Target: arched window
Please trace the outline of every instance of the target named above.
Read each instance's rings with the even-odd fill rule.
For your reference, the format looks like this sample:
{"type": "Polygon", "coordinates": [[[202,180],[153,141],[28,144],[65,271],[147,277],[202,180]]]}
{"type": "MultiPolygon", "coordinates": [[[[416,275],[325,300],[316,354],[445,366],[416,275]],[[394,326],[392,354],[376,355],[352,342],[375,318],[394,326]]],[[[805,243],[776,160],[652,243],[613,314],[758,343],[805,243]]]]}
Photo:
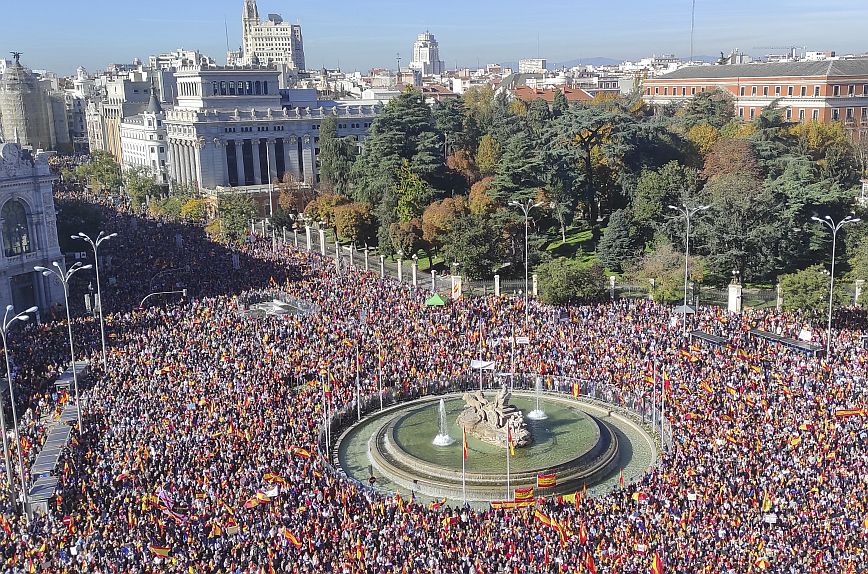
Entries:
{"type": "Polygon", "coordinates": [[[20,201],[12,200],[5,204],[0,212],[0,224],[2,224],[3,242],[6,256],[9,257],[15,256],[32,251],[32,246],[30,238],[26,211],[24,206],[20,201]]]}
{"type": "Polygon", "coordinates": [[[268,95],[268,83],[267,81],[263,81],[263,93],[264,95],[268,95]]]}
{"type": "Polygon", "coordinates": [[[259,81],[255,81],[255,95],[261,95],[261,82],[259,81]]]}

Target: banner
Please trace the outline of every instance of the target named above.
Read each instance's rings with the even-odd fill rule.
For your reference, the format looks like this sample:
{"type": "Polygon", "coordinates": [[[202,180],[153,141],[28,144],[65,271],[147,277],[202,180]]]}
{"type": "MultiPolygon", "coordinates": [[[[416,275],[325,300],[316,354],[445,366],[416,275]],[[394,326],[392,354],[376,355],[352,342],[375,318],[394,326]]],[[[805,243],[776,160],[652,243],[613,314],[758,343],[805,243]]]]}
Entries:
{"type": "Polygon", "coordinates": [[[516,502],[523,501],[532,501],[533,499],[534,490],[533,487],[528,487],[524,488],[518,488],[514,489],[514,499],[516,502]]]}
{"type": "Polygon", "coordinates": [[[537,488],[550,488],[556,486],[557,482],[556,473],[552,473],[550,474],[538,474],[537,481],[537,488]]]}

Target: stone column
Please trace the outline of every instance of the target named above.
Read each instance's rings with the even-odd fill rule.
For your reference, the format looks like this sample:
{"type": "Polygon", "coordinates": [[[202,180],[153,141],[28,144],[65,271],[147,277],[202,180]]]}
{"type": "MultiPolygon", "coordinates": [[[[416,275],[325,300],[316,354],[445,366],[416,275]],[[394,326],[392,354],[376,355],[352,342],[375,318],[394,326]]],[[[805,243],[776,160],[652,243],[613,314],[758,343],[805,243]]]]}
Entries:
{"type": "Polygon", "coordinates": [[[305,182],[315,186],[316,181],[315,176],[315,158],[313,146],[313,138],[309,135],[305,135],[303,141],[304,167],[304,172],[303,176],[305,182]]]}
{"type": "Polygon", "coordinates": [[[384,277],[384,262],[385,256],[381,254],[379,255],[380,265],[380,270],[381,278],[384,277]]]}
{"type": "Polygon", "coordinates": [[[238,186],[244,186],[246,179],[243,158],[243,139],[239,140],[235,140],[236,163],[238,186]]]}
{"type": "Polygon", "coordinates": [[[287,169],[299,183],[302,181],[302,176],[300,168],[300,160],[298,152],[298,136],[291,136],[288,142],[285,142],[285,148],[288,155],[287,165],[287,169]]]}
{"type": "Polygon", "coordinates": [[[366,245],[364,252],[364,268],[367,273],[369,270],[369,250],[367,246],[366,245]]]}
{"type": "Polygon", "coordinates": [[[269,175],[266,179],[267,182],[276,183],[277,173],[275,139],[267,138],[268,160],[269,175]]]}
{"type": "Polygon", "coordinates": [[[310,252],[312,249],[312,245],[311,228],[309,225],[305,225],[306,239],[307,250],[310,252]]]}
{"type": "Polygon", "coordinates": [[[176,170],[177,166],[177,159],[176,155],[175,144],[173,140],[167,140],[168,160],[168,165],[170,181],[171,179],[177,180],[176,170]]]}
{"type": "Polygon", "coordinates": [[[728,288],[728,311],[732,314],[738,314],[742,312],[742,285],[738,283],[731,283],[728,288]]]}
{"type": "Polygon", "coordinates": [[[783,300],[782,289],[779,282],[776,286],[776,310],[779,311],[782,309],[783,304],[783,300]]]}
{"type": "Polygon", "coordinates": [[[321,228],[317,231],[319,231],[319,235],[321,255],[323,256],[327,255],[326,254],[325,229],[321,228]]]}
{"type": "Polygon", "coordinates": [[[436,292],[437,288],[436,275],[436,273],[432,268],[431,273],[431,288],[432,292],[436,292]]]}
{"type": "Polygon", "coordinates": [[[855,281],[854,307],[855,306],[859,306],[859,300],[861,296],[862,292],[864,288],[865,280],[859,279],[855,281]]]}
{"type": "Polygon", "coordinates": [[[412,284],[414,288],[418,286],[417,283],[417,258],[414,256],[412,265],[411,270],[412,280],[412,284]]]}
{"type": "Polygon", "coordinates": [[[192,142],[187,141],[189,142],[185,142],[184,149],[185,156],[186,176],[186,182],[188,185],[192,183],[194,178],[194,164],[195,162],[194,157],[193,146],[192,142]]]}
{"type": "Polygon", "coordinates": [[[202,150],[204,146],[204,138],[200,138],[193,142],[192,151],[192,156],[193,162],[192,166],[193,170],[193,175],[192,180],[197,186],[197,188],[201,188],[202,180],[202,174],[204,171],[202,164],[202,150]]]}
{"type": "Polygon", "coordinates": [[[402,270],[403,256],[401,255],[400,254],[397,263],[397,277],[399,282],[402,282],[403,277],[402,276],[402,270]]]}
{"type": "Polygon", "coordinates": [[[254,183],[258,185],[263,183],[263,178],[261,173],[260,158],[260,140],[261,139],[257,138],[252,141],[253,163],[254,183]]]}
{"type": "Polygon", "coordinates": [[[494,279],[494,292],[496,297],[499,297],[501,295],[500,280],[500,276],[495,274],[494,279]]]}
{"type": "Polygon", "coordinates": [[[532,278],[532,295],[535,299],[538,295],[538,275],[533,273],[532,278]]]}

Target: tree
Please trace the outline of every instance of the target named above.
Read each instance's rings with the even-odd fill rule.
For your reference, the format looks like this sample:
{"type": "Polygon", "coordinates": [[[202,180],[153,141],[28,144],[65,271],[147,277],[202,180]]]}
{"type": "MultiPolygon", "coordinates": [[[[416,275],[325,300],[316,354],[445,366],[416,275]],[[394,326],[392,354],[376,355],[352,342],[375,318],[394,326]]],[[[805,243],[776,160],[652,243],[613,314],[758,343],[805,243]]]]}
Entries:
{"type": "Polygon", "coordinates": [[[204,223],[207,219],[208,216],[207,201],[199,198],[190,198],[181,205],[179,215],[185,220],[194,223],[204,223]]]}
{"type": "Polygon", "coordinates": [[[470,186],[478,180],[480,176],[479,170],[469,153],[462,149],[455,152],[448,157],[446,163],[447,167],[458,174],[463,179],[466,186],[470,186]]]}
{"type": "Polygon", "coordinates": [[[557,118],[563,115],[567,110],[569,106],[569,103],[566,97],[559,87],[555,89],[551,111],[552,118],[557,118]]]}
{"type": "MultiPolygon", "coordinates": [[[[652,249],[643,256],[638,265],[630,274],[632,278],[644,281],[650,286],[650,281],[654,280],[653,298],[658,301],[675,302],[683,299],[684,273],[684,253],[676,251],[671,242],[659,236],[652,249]]],[[[704,260],[696,256],[689,257],[690,281],[700,282],[705,278],[706,268],[704,260]]]]}
{"type": "Polygon", "coordinates": [[[246,196],[229,192],[218,197],[217,210],[217,225],[221,239],[231,242],[241,242],[248,236],[250,222],[256,215],[256,208],[252,199],[246,196]]]}
{"type": "Polygon", "coordinates": [[[735,117],[735,109],[733,99],[729,93],[719,89],[698,93],[688,101],[679,114],[682,125],[688,130],[699,124],[706,124],[717,129],[721,128],[735,117]]]}
{"type": "Polygon", "coordinates": [[[537,190],[542,185],[541,174],[541,158],[529,135],[524,132],[520,132],[510,139],[499,162],[494,180],[491,187],[491,191],[498,202],[503,205],[511,201],[524,201],[536,194],[537,190]]]}
{"type": "Polygon", "coordinates": [[[320,195],[306,206],[304,213],[313,221],[318,222],[322,221],[328,226],[333,226],[335,223],[335,209],[339,206],[351,203],[348,197],[336,194],[329,193],[320,195]]]}
{"type": "Polygon", "coordinates": [[[711,179],[717,176],[733,174],[739,174],[752,177],[761,177],[761,171],[756,154],[750,142],[744,140],[720,139],[714,143],[705,159],[702,174],[705,179],[711,179]]]}
{"type": "Polygon", "coordinates": [[[340,194],[346,194],[349,190],[350,173],[358,150],[356,140],[350,137],[337,137],[337,118],[333,114],[324,118],[320,125],[319,134],[319,145],[320,151],[318,158],[320,165],[320,174],[321,184],[329,188],[334,192],[340,194]]]}
{"type": "MultiPolygon", "coordinates": [[[[809,311],[819,314],[824,312],[827,308],[829,297],[829,289],[830,279],[827,271],[823,265],[814,265],[803,270],[781,276],[780,282],[784,308],[809,311]]],[[[834,298],[838,305],[844,304],[847,298],[841,283],[836,283],[834,298]]]]}
{"type": "Polygon", "coordinates": [[[729,277],[733,270],[737,270],[743,279],[750,280],[769,278],[776,272],[777,264],[776,256],[778,244],[787,232],[780,218],[779,202],[773,193],[757,179],[746,175],[728,174],[711,179],[702,192],[702,200],[712,206],[708,213],[698,218],[695,223],[696,242],[704,247],[708,254],[708,262],[713,272],[721,279],[729,277]]]}
{"type": "Polygon", "coordinates": [[[103,228],[104,220],[104,212],[95,204],[77,200],[56,198],[55,203],[57,210],[57,236],[62,253],[82,251],[82,242],[78,240],[72,240],[71,236],[82,232],[91,237],[96,237],[103,228]]]}
{"type": "Polygon", "coordinates": [[[435,104],[433,108],[433,114],[438,133],[445,134],[447,146],[451,153],[461,150],[471,152],[476,149],[480,135],[478,126],[468,110],[462,98],[444,100],[435,104]]]}
{"type": "Polygon", "coordinates": [[[631,206],[631,219],[636,239],[643,244],[651,240],[657,232],[663,232],[673,242],[682,234],[680,228],[676,228],[665,219],[664,211],[667,205],[675,204],[679,205],[697,195],[699,175],[696,170],[673,161],[656,170],[644,169],[638,178],[631,206]]]}
{"type": "Polygon", "coordinates": [[[411,171],[409,162],[405,162],[404,166],[399,171],[398,178],[395,190],[397,201],[397,214],[400,220],[405,222],[420,216],[431,195],[430,189],[426,183],[416,174],[411,171]]]}
{"type": "Polygon", "coordinates": [[[93,191],[98,192],[114,191],[118,189],[122,182],[121,171],[119,165],[112,155],[106,152],[101,151],[97,151],[93,153],[91,161],[76,167],[75,174],[78,180],[86,181],[93,191]]]}
{"type": "Polygon", "coordinates": [[[486,134],[481,137],[478,149],[476,155],[476,164],[482,177],[494,176],[501,156],[501,147],[490,134],[486,134]]]}
{"type": "Polygon", "coordinates": [[[468,207],[471,214],[479,216],[489,215],[495,211],[496,207],[489,191],[494,179],[493,177],[486,177],[472,185],[468,199],[468,207]]]}
{"type": "Polygon", "coordinates": [[[536,268],[542,300],[547,304],[558,305],[574,302],[579,302],[599,300],[605,292],[605,278],[602,267],[598,265],[582,265],[575,261],[563,258],[558,258],[542,264],[536,268]]]}
{"type": "Polygon", "coordinates": [[[701,123],[693,126],[688,130],[687,135],[688,140],[695,145],[701,156],[706,156],[712,149],[719,137],[719,130],[713,126],[707,123],[701,123]]]}
{"type": "Polygon", "coordinates": [[[287,171],[281,181],[275,185],[278,192],[278,197],[277,202],[279,210],[283,211],[288,214],[295,214],[302,213],[310,202],[316,198],[316,193],[314,189],[305,184],[301,184],[287,171]]]}
{"type": "Polygon", "coordinates": [[[444,239],[451,229],[456,219],[468,212],[467,199],[461,196],[453,198],[444,198],[443,200],[434,202],[427,207],[422,215],[421,221],[422,225],[423,239],[433,247],[438,249],[442,247],[444,239]]]}
{"type": "Polygon", "coordinates": [[[356,202],[338,205],[334,209],[334,214],[335,226],[338,237],[343,240],[356,244],[366,243],[372,240],[375,227],[375,222],[369,205],[363,203],[356,202]]]}
{"type": "Polygon", "coordinates": [[[463,99],[467,112],[477,126],[487,131],[491,124],[493,115],[495,94],[493,89],[490,85],[486,85],[473,87],[464,92],[463,99]]]}
{"type": "Polygon", "coordinates": [[[495,267],[501,259],[500,244],[498,240],[498,232],[488,219],[468,214],[457,218],[444,239],[444,251],[447,261],[459,263],[461,275],[466,275],[469,279],[480,279],[490,277],[495,267]]]}
{"type": "Polygon", "coordinates": [[[157,197],[160,193],[160,188],[156,184],[151,174],[143,168],[130,168],[124,174],[124,188],[129,198],[134,209],[138,209],[146,200],[149,197],[157,197]]]}
{"type": "Polygon", "coordinates": [[[631,239],[629,215],[626,210],[620,209],[612,213],[608,224],[597,247],[598,260],[607,268],[615,272],[620,272],[624,270],[626,265],[636,254],[631,239]]]}
{"type": "Polygon", "coordinates": [[[407,258],[423,248],[421,222],[417,219],[412,219],[414,220],[399,222],[391,224],[389,232],[390,236],[390,244],[396,253],[400,251],[407,258]]]}

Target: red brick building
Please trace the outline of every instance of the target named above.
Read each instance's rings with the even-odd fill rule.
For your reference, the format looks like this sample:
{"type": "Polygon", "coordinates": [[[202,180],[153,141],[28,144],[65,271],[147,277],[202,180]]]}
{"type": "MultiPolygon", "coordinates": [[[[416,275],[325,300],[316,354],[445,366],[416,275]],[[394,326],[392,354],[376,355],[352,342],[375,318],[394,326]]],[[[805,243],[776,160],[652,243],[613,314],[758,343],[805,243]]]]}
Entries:
{"type": "Polygon", "coordinates": [[[737,117],[747,120],[757,117],[764,108],[777,99],[788,121],[799,122],[817,121],[823,123],[842,121],[846,127],[868,134],[868,58],[857,59],[758,64],[700,66],[686,67],[671,73],[647,80],[643,83],[643,98],[648,104],[661,105],[684,101],[699,93],[719,89],[729,92],[734,98],[737,117]]]}
{"type": "Polygon", "coordinates": [[[556,91],[559,90],[563,93],[569,103],[578,102],[585,102],[593,100],[593,96],[584,90],[569,88],[563,86],[540,89],[536,89],[526,86],[518,86],[513,91],[513,95],[517,98],[522,100],[528,103],[533,100],[538,99],[543,99],[551,105],[554,101],[556,91]]]}

